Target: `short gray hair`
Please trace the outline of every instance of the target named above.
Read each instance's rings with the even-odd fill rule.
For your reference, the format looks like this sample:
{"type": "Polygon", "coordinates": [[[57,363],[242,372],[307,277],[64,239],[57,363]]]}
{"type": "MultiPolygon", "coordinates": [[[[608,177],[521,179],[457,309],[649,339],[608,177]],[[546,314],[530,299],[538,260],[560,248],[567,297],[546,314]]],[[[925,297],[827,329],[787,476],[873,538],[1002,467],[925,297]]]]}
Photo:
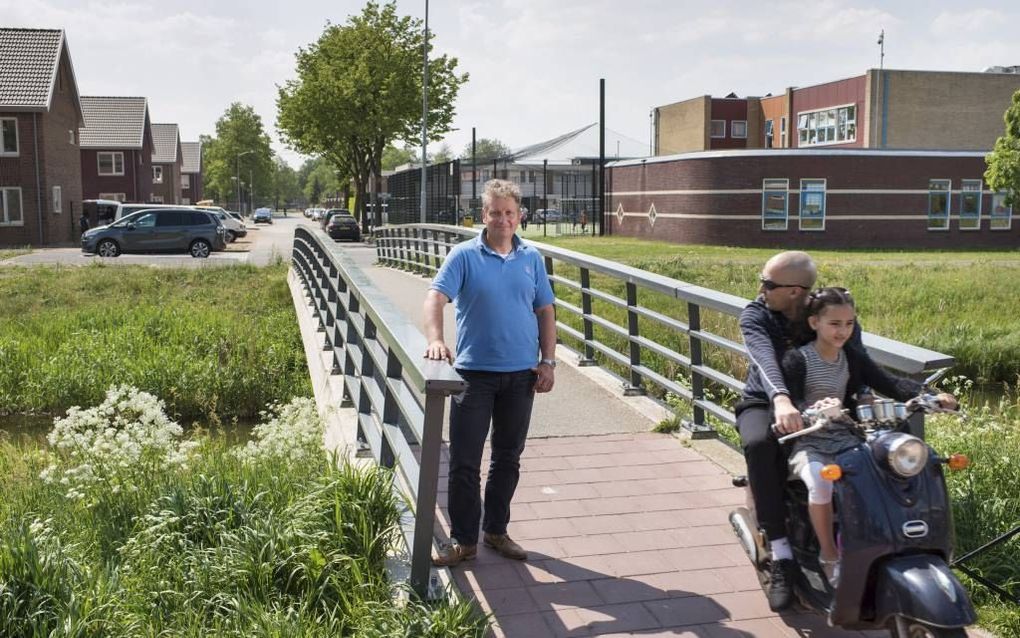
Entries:
{"type": "Polygon", "coordinates": [[[519,186],[515,183],[508,180],[498,179],[492,179],[485,183],[482,198],[483,208],[488,208],[494,198],[512,198],[519,208],[522,197],[519,186]]]}

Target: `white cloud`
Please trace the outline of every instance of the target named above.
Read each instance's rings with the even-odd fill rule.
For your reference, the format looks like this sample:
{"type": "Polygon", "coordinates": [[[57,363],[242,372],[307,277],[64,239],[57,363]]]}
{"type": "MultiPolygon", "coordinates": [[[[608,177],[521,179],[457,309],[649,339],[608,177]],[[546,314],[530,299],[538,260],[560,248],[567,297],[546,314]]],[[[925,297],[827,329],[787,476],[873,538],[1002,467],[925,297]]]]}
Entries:
{"type": "Polygon", "coordinates": [[[993,30],[995,26],[1001,24],[1005,17],[1001,12],[985,8],[978,8],[967,11],[944,11],[935,16],[931,23],[930,30],[932,34],[939,36],[953,36],[965,33],[972,34],[993,30]]]}

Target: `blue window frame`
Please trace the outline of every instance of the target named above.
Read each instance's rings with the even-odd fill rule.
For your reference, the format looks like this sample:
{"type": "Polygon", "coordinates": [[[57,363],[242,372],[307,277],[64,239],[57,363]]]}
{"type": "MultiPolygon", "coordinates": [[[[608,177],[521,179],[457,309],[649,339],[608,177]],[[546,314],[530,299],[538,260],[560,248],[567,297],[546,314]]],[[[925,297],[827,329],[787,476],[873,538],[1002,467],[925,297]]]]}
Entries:
{"type": "Polygon", "coordinates": [[[991,230],[1011,230],[1012,207],[1006,203],[1006,192],[998,192],[993,194],[991,209],[989,215],[989,225],[991,230]]]}
{"type": "Polygon", "coordinates": [[[929,184],[928,211],[928,230],[949,231],[949,223],[951,195],[951,180],[945,179],[930,179],[929,184]]]}
{"type": "Polygon", "coordinates": [[[962,180],[959,198],[959,229],[964,230],[979,230],[981,225],[982,193],[982,180],[962,180]]]}
{"type": "Polygon", "coordinates": [[[826,179],[801,179],[800,184],[799,213],[799,229],[805,231],[825,231],[826,194],[826,179]]]}
{"type": "Polygon", "coordinates": [[[762,208],[762,229],[769,231],[779,231],[786,230],[788,226],[788,201],[789,179],[764,179],[763,183],[762,208]]]}

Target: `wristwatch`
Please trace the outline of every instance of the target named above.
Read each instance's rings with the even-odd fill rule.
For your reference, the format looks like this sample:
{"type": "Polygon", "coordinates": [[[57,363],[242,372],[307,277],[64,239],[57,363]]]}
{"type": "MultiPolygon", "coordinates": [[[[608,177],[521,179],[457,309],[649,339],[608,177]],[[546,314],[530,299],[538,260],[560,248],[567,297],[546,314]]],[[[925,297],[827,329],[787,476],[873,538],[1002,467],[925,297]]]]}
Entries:
{"type": "Polygon", "coordinates": [[[551,367],[551,368],[555,369],[557,363],[555,359],[541,359],[539,364],[545,364],[551,367]]]}

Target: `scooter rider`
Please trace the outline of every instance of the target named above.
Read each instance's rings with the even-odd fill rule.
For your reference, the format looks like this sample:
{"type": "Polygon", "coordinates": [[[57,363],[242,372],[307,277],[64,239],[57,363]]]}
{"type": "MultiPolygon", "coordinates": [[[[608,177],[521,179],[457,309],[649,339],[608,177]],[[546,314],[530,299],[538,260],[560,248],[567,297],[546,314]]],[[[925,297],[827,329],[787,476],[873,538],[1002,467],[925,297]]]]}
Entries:
{"type": "MultiPolygon", "coordinates": [[[[807,335],[797,336],[795,328],[804,311],[806,299],[817,278],[816,265],[807,253],[787,250],[770,258],[761,272],[759,294],[740,314],[740,327],[750,363],[742,398],[736,407],[737,425],[746,461],[748,476],[759,524],[768,539],[772,553],[768,597],[770,608],[775,611],[787,608],[792,602],[792,589],[796,567],[785,527],[783,491],[788,471],[785,456],[770,428],[774,422],[780,435],[796,431],[803,428],[802,416],[790,398],[790,392],[785,385],[780,363],[787,349],[801,345],[807,340],[807,335]]],[[[855,330],[853,341],[860,343],[859,330],[855,330]]]]}

